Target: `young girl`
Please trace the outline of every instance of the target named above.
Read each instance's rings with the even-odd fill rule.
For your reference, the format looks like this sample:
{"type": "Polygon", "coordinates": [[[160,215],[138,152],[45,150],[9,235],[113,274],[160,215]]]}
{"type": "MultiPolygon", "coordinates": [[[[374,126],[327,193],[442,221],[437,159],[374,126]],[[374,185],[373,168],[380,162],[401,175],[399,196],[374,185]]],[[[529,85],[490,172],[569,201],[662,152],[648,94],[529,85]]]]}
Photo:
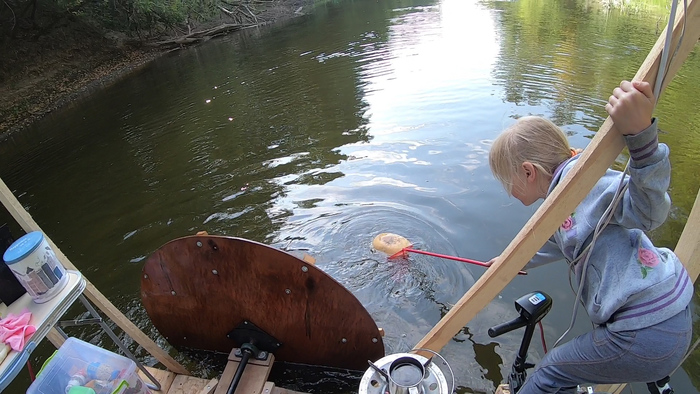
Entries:
{"type": "MultiPolygon", "coordinates": [[[[667,145],[658,143],[656,121],[651,118],[655,100],[649,83],[624,81],[614,91],[605,107],[619,132],[623,134],[631,156],[629,172],[624,181],[627,186],[606,227],[596,236],[593,247],[586,250],[594,238],[594,230],[613,200],[623,174],[609,169],[576,209],[528,264],[528,268],[565,259],[571,264],[581,288],[580,298],[595,327],[591,332],[579,336],[547,353],[518,393],[522,394],[545,393],[574,393],[578,384],[593,383],[654,382],[668,376],[679,364],[690,344],[692,320],[688,306],[693,293],[693,285],[683,265],[671,250],[654,246],[644,232],[656,228],[665,221],[670,208],[670,199],[667,193],[670,177],[669,151],[667,145]]],[[[564,176],[573,168],[578,156],[573,156],[565,134],[550,121],[537,117],[523,117],[502,133],[494,142],[489,157],[492,172],[510,194],[527,206],[547,197],[564,176]]]]}

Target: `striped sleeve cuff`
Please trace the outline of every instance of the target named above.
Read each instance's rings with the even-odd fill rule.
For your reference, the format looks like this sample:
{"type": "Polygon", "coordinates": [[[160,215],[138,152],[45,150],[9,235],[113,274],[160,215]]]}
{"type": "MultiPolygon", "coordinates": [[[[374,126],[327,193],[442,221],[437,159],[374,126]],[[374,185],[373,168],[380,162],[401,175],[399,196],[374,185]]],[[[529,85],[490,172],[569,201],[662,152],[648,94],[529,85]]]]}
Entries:
{"type": "Polygon", "coordinates": [[[643,166],[655,161],[653,159],[658,150],[658,144],[657,120],[654,118],[651,125],[646,129],[635,135],[625,136],[625,140],[630,153],[630,156],[637,166],[643,166]]]}

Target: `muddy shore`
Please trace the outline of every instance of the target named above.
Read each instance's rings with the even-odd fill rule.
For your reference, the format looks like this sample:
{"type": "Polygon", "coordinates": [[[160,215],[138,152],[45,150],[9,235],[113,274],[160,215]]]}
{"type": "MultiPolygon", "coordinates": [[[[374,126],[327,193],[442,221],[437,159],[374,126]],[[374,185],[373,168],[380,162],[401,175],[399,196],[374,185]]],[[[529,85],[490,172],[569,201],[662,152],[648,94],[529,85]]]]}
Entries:
{"type": "MultiPolygon", "coordinates": [[[[33,40],[17,40],[6,42],[1,46],[0,67],[0,141],[15,133],[20,131],[51,112],[77,99],[87,95],[122,78],[160,56],[175,50],[186,50],[191,46],[183,46],[178,48],[125,44],[114,38],[86,30],[83,26],[68,21],[56,27],[49,33],[33,40]]],[[[314,0],[279,0],[256,16],[261,24],[279,23],[304,14],[313,8],[314,0]]],[[[201,24],[197,29],[204,29],[228,22],[223,19],[201,24]]]]}

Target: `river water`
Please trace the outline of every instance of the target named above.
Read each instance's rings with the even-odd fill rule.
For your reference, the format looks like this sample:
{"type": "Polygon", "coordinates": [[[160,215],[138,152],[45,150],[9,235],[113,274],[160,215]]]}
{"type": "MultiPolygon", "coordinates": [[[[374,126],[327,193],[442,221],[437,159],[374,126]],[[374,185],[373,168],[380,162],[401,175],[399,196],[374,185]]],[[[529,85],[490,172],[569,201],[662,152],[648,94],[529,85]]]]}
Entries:
{"type": "MultiPolygon", "coordinates": [[[[131,75],[47,117],[30,128],[0,143],[0,175],[43,229],[102,292],[161,345],[168,346],[148,320],[139,297],[140,270],[146,257],[166,241],[202,230],[215,234],[243,237],[314,256],[319,267],[352,291],[384,330],[387,354],[408,351],[428,332],[485,270],[479,267],[415,254],[405,263],[390,263],[369,248],[374,236],[384,231],[404,235],[422,249],[484,261],[500,254],[535,210],[509,198],[489,171],[487,157],[491,141],[517,117],[530,114],[546,116],[565,129],[573,146],[585,147],[606,116],[603,105],[619,80],[632,78],[666,23],[668,9],[658,2],[634,2],[608,7],[597,1],[347,0],[320,5],[313,13],[284,24],[237,34],[164,56],[131,75]]],[[[564,263],[542,267],[515,280],[441,351],[456,371],[458,392],[491,392],[508,374],[521,338],[517,332],[490,339],[487,328],[514,317],[513,299],[537,289],[554,297],[554,307],[543,323],[549,345],[568,327],[574,300],[564,263]]],[[[670,145],[673,174],[670,192],[674,205],[668,221],[651,235],[658,246],[675,247],[700,185],[696,162],[700,148],[700,59],[696,49],[662,97],[655,115],[660,117],[661,141],[670,145]]],[[[354,376],[281,370],[273,374],[279,385],[310,392],[351,393],[354,376]]],[[[700,357],[696,352],[672,378],[677,392],[696,393],[700,383],[700,357]]],[[[201,375],[215,376],[215,362],[202,355],[178,354],[177,358],[201,375]]],[[[69,330],[69,334],[114,348],[93,328],[69,330]]],[[[528,361],[538,361],[544,355],[539,338],[534,338],[528,361]]],[[[581,311],[574,327],[574,335],[590,329],[589,319],[581,311]]],[[[39,365],[52,350],[45,342],[32,356],[39,365]]],[[[10,388],[21,393],[29,383],[24,372],[10,388]]],[[[75,318],[84,312],[76,306],[68,314],[75,318]]],[[[154,361],[141,352],[140,357],[149,364],[154,361]]],[[[3,210],[0,221],[11,221],[3,210]]]]}

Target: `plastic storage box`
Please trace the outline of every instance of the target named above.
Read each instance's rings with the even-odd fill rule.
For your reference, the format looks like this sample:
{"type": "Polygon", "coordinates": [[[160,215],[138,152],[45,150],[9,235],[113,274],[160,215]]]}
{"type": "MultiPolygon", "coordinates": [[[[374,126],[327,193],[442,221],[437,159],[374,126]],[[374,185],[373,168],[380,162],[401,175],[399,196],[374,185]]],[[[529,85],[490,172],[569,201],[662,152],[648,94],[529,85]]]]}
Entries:
{"type": "Polygon", "coordinates": [[[68,338],[65,342],[43,366],[36,379],[27,390],[26,394],[67,394],[71,392],[93,392],[83,388],[90,388],[97,394],[152,394],[137,374],[137,366],[132,360],[75,338],[68,338]]]}

